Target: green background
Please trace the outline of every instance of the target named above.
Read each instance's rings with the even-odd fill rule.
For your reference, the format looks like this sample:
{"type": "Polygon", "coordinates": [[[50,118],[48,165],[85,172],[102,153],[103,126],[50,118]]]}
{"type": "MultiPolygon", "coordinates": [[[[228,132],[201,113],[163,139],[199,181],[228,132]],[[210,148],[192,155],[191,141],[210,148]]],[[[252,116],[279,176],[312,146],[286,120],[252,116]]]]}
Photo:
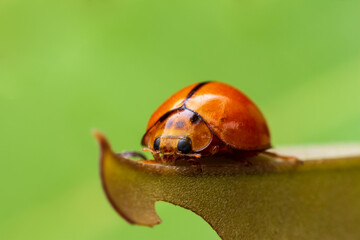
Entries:
{"type": "Polygon", "coordinates": [[[216,233],[199,217],[190,211],[161,202],[155,205],[164,223],[153,228],[131,226],[118,216],[107,201],[102,191],[98,174],[98,147],[91,133],[92,128],[98,129],[107,135],[115,150],[140,150],[140,141],[150,115],[172,93],[191,83],[206,80],[219,80],[229,83],[242,90],[256,102],[268,120],[274,145],[288,145],[333,142],[360,141],[360,27],[360,1],[309,0],[299,1],[271,0],[267,1],[219,0],[150,0],[101,0],[27,1],[1,0],[0,5],[0,183],[0,239],[218,239],[216,233]]]}

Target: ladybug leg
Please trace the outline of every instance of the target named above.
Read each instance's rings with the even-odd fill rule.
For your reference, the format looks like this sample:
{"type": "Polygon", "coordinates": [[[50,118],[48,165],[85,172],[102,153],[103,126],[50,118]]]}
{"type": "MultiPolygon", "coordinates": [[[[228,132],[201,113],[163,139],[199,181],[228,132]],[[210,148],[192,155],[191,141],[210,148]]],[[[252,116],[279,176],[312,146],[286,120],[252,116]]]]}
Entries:
{"type": "Polygon", "coordinates": [[[275,158],[277,158],[282,159],[282,160],[291,162],[296,163],[302,163],[302,161],[296,157],[294,156],[286,156],[271,152],[262,152],[262,154],[275,158]]]}
{"type": "Polygon", "coordinates": [[[195,154],[197,153],[193,154],[186,154],[187,157],[191,157],[200,158],[201,156],[201,154],[195,154]]]}
{"type": "Polygon", "coordinates": [[[148,151],[152,153],[153,154],[157,153],[153,150],[149,148],[142,148],[142,151],[148,151]]]}
{"type": "Polygon", "coordinates": [[[215,155],[219,150],[220,149],[219,145],[215,145],[215,146],[211,148],[210,153],[211,151],[211,155],[215,155]]]}
{"type": "Polygon", "coordinates": [[[161,159],[162,161],[162,159],[158,151],[155,151],[149,148],[143,148],[142,151],[147,151],[151,152],[154,157],[155,160],[159,162],[161,159]]]}
{"type": "Polygon", "coordinates": [[[198,172],[201,173],[203,172],[201,163],[198,161],[194,159],[191,159],[187,160],[188,162],[189,163],[193,166],[197,168],[198,172]]]}

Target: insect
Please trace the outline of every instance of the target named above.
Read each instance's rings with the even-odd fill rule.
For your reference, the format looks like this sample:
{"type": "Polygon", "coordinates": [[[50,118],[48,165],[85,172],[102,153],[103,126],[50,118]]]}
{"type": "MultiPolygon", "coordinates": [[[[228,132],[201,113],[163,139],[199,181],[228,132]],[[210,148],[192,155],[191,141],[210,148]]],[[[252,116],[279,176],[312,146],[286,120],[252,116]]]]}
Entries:
{"type": "Polygon", "coordinates": [[[250,153],[254,154],[262,152],[271,147],[269,130],[265,118],[258,108],[245,94],[233,87],[225,83],[209,81],[190,85],[182,89],[173,95],[162,104],[152,115],[147,125],[146,132],[143,137],[141,142],[145,151],[150,151],[153,155],[156,161],[167,164],[175,164],[177,160],[182,159],[193,161],[204,157],[216,155],[229,155],[233,154],[238,155],[250,153]]]}

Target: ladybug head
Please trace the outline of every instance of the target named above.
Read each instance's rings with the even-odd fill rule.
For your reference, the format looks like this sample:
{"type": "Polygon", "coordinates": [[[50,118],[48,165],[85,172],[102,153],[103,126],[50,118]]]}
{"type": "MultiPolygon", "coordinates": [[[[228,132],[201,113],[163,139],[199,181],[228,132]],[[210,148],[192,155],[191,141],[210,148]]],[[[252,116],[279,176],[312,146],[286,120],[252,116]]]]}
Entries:
{"type": "Polygon", "coordinates": [[[188,137],[179,137],[165,136],[161,137],[157,137],[154,141],[153,150],[158,151],[165,153],[173,153],[188,154],[193,151],[192,150],[192,143],[190,138],[188,137]]]}
{"type": "Polygon", "coordinates": [[[167,118],[155,124],[151,130],[145,135],[146,145],[152,151],[155,158],[168,159],[175,160],[179,158],[197,157],[199,152],[207,147],[210,143],[212,139],[212,133],[206,124],[198,114],[188,109],[180,109],[168,115],[167,118]]]}

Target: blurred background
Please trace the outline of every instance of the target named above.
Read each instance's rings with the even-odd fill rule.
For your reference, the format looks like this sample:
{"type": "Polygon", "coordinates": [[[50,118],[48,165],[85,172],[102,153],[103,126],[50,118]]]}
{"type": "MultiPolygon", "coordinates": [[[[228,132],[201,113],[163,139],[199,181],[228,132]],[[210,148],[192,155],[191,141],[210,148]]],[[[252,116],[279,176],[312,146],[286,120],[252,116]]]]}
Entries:
{"type": "Polygon", "coordinates": [[[115,150],[140,150],[140,141],[150,115],[167,97],[188,84],[206,80],[220,80],[240,89],[256,102],[268,120],[274,145],[297,145],[319,143],[360,141],[360,27],[360,1],[352,0],[287,1],[283,0],[256,1],[226,0],[176,0],[172,1],[152,0],[81,0],[41,1],[1,0],[0,5],[0,188],[0,239],[214,239],[218,239],[217,234],[199,217],[190,211],[162,202],[156,204],[156,208],[163,221],[161,225],[151,228],[131,226],[118,216],[106,199],[101,188],[98,171],[99,149],[90,131],[95,128],[106,134],[115,150]]]}

